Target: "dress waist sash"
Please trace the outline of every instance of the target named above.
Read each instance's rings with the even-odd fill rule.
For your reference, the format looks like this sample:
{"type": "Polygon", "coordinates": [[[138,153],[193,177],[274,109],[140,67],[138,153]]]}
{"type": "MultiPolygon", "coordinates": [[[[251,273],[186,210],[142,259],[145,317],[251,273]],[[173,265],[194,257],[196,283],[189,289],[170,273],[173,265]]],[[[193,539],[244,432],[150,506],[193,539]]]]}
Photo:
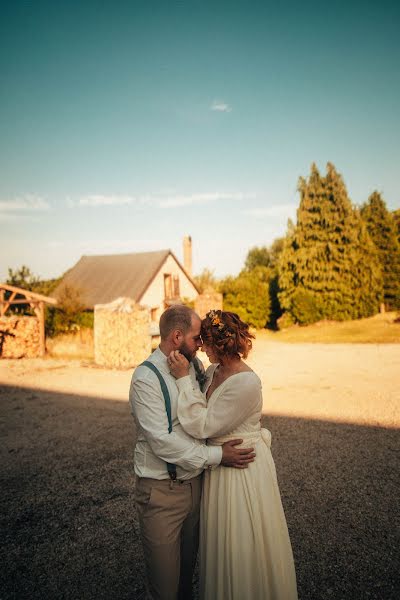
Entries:
{"type": "Polygon", "coordinates": [[[253,446],[262,440],[270,449],[271,445],[271,432],[265,428],[261,428],[259,431],[251,432],[234,432],[230,434],[213,438],[209,438],[207,441],[207,445],[218,446],[216,445],[221,445],[228,441],[235,439],[243,439],[243,443],[236,447],[246,447],[253,446]]]}

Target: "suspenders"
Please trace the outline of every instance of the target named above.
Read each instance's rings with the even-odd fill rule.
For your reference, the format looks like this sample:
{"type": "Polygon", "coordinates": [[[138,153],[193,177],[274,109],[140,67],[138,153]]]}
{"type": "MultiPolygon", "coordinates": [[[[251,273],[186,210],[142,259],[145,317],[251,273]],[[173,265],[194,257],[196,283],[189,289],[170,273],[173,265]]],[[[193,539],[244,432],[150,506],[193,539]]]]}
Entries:
{"type": "MultiPolygon", "coordinates": [[[[166,411],[168,420],[168,432],[172,433],[172,428],[171,405],[169,392],[165,381],[160,372],[154,364],[146,360],[139,366],[145,366],[149,368],[154,372],[158,379],[160,383],[162,393],[164,398],[166,411]]],[[[176,473],[176,465],[167,462],[167,468],[169,476],[171,481],[175,481],[177,476],[176,473]]]]}

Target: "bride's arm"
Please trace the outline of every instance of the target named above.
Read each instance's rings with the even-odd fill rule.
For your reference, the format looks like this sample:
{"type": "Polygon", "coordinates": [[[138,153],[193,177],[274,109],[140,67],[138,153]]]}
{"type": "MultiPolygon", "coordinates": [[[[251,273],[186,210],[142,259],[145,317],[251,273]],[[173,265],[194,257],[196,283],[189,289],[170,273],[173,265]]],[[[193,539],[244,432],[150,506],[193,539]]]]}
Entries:
{"type": "Polygon", "coordinates": [[[195,438],[204,439],[224,435],[233,431],[251,414],[261,407],[261,385],[259,379],[253,373],[245,372],[234,376],[230,381],[226,383],[221,391],[216,390],[213,394],[218,394],[208,407],[205,395],[193,385],[191,378],[187,376],[177,379],[177,385],[179,390],[178,405],[178,418],[184,430],[195,438]]]}

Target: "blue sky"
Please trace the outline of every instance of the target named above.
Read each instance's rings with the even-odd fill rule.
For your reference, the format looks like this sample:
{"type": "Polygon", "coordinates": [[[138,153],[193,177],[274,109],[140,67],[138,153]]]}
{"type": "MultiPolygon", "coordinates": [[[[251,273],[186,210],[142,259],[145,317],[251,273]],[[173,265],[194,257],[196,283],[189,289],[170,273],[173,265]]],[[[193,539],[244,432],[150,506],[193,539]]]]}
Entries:
{"type": "Polygon", "coordinates": [[[322,171],[330,160],[343,175],[352,201],[360,205],[375,188],[382,193],[390,209],[399,208],[400,138],[400,10],[398,2],[219,2],[192,1],[104,2],[11,2],[0,7],[0,280],[6,276],[8,267],[16,268],[25,264],[42,277],[59,276],[84,254],[105,254],[171,248],[181,259],[183,235],[192,235],[195,274],[207,266],[219,276],[238,273],[251,246],[268,244],[285,233],[287,218],[294,218],[299,199],[296,191],[298,177],[307,175],[314,160],[322,171]]]}

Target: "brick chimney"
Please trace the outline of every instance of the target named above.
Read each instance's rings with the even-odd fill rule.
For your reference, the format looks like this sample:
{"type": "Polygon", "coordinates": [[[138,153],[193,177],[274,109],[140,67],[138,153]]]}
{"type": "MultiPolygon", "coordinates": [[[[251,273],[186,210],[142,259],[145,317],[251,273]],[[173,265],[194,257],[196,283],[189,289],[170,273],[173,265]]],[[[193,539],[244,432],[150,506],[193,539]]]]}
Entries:
{"type": "Polygon", "coordinates": [[[183,264],[186,271],[189,275],[190,276],[192,276],[192,241],[191,236],[186,235],[183,239],[183,264]]]}

